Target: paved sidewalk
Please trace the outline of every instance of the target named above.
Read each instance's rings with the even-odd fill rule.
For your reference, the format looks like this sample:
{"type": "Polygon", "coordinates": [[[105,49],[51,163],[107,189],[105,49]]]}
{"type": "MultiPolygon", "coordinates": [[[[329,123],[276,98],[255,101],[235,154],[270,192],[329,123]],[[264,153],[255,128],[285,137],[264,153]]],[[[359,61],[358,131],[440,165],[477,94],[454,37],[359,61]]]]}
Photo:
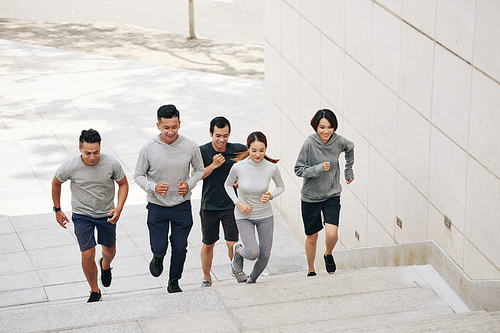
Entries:
{"type": "Polygon", "coordinates": [[[173,67],[226,75],[264,81],[264,45],[242,44],[207,39],[187,40],[185,36],[178,35],[157,30],[130,25],[113,23],[58,23],[38,22],[0,22],[0,37],[8,40],[81,52],[143,62],[158,65],[165,65],[173,67]]]}
{"type": "MultiPolygon", "coordinates": [[[[171,103],[176,105],[181,113],[181,133],[200,144],[209,141],[208,125],[213,116],[224,115],[232,122],[231,142],[244,142],[251,131],[264,129],[264,83],[259,81],[143,63],[3,40],[0,40],[0,195],[0,307],[22,304],[88,297],[89,288],[80,267],[80,254],[72,230],[65,230],[58,225],[51,210],[52,206],[50,184],[55,170],[65,159],[78,154],[78,137],[82,129],[94,128],[102,134],[102,152],[115,156],[121,161],[130,184],[130,193],[118,227],[117,255],[113,263],[114,280],[111,287],[103,289],[105,295],[166,287],[168,272],[157,279],[149,275],[148,264],[151,257],[146,224],[145,193],[133,182],[133,172],[140,147],[158,132],[156,128],[156,111],[160,105],[171,103]]],[[[303,249],[283,222],[277,221],[273,258],[265,274],[301,270],[306,268],[303,249]]],[[[189,239],[189,251],[181,287],[200,288],[202,275],[199,255],[201,236],[198,216],[201,182],[193,192],[193,214],[196,221],[189,239]]],[[[225,244],[216,245],[213,272],[214,280],[231,279],[225,244]]],[[[70,215],[70,199],[69,184],[63,184],[62,209],[70,215]]]]}

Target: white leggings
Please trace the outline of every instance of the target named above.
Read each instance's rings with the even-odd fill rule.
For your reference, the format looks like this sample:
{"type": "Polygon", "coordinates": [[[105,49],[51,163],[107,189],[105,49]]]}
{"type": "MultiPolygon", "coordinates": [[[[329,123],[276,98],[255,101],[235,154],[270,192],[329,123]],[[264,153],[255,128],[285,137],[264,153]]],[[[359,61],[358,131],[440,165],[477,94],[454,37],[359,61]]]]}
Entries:
{"type": "Polygon", "coordinates": [[[260,219],[238,219],[236,220],[240,236],[243,246],[239,248],[238,253],[247,260],[253,260],[257,259],[252,272],[250,275],[250,280],[255,282],[266,267],[270,256],[272,246],[273,238],[274,223],[273,216],[260,219]],[[255,230],[256,228],[259,241],[258,245],[255,236],[255,230]]]}

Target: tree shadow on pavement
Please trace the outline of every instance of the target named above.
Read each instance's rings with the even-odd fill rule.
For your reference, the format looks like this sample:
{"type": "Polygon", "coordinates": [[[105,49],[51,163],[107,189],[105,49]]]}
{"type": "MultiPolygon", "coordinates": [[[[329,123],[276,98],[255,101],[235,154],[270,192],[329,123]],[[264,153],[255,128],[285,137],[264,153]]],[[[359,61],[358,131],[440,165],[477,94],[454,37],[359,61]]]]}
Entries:
{"type": "Polygon", "coordinates": [[[0,38],[13,41],[93,54],[180,68],[264,81],[264,45],[256,45],[240,44],[204,39],[188,40],[185,36],[177,35],[162,31],[129,25],[113,23],[56,23],[38,22],[34,23],[18,22],[4,18],[0,18],[0,38]]]}

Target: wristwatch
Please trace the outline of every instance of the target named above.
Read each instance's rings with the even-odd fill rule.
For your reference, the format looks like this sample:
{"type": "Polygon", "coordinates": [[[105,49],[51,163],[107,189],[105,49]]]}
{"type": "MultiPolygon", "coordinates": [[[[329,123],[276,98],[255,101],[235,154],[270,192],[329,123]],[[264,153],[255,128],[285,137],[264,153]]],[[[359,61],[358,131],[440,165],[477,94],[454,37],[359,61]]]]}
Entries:
{"type": "Polygon", "coordinates": [[[53,211],[56,212],[61,211],[61,210],[60,206],[59,208],[53,207],[53,211]]]}

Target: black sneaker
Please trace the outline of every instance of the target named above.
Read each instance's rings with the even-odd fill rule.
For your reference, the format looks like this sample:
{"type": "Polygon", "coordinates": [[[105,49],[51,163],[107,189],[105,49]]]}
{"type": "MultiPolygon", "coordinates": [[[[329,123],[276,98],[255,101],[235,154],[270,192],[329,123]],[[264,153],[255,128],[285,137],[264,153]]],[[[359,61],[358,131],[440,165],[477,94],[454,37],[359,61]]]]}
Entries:
{"type": "Polygon", "coordinates": [[[108,270],[104,270],[102,266],[102,264],[103,258],[101,257],[99,261],[99,263],[101,271],[101,280],[104,287],[109,287],[111,283],[112,278],[111,269],[112,269],[111,266],[108,270]]]}
{"type": "Polygon", "coordinates": [[[87,302],[87,303],[100,301],[102,300],[102,296],[100,290],[98,291],[100,292],[91,292],[90,296],[87,302]]]}
{"type": "Polygon", "coordinates": [[[151,274],[155,277],[159,277],[162,273],[163,269],[163,261],[164,257],[159,257],[153,256],[149,266],[151,274]]]}
{"type": "Polygon", "coordinates": [[[169,280],[167,290],[169,293],[173,293],[182,292],[182,290],[179,286],[178,284],[178,280],[169,280]]]}
{"type": "Polygon", "coordinates": [[[336,265],[333,257],[330,253],[330,255],[324,255],[324,258],[327,272],[330,273],[334,273],[336,270],[336,265]]]}

